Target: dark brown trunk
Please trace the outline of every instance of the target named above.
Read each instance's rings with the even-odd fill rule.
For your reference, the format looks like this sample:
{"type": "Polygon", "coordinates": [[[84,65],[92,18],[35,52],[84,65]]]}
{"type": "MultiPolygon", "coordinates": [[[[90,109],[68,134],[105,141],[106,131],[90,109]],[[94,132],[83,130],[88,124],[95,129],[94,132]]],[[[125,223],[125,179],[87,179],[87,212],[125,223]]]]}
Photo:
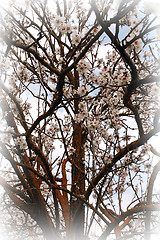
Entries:
{"type": "Polygon", "coordinates": [[[46,239],[47,240],[60,240],[61,238],[60,236],[54,227],[49,218],[48,218],[44,216],[43,218],[41,217],[42,218],[37,221],[43,232],[43,234],[46,239]]]}
{"type": "Polygon", "coordinates": [[[46,240],[61,240],[61,237],[57,230],[54,226],[52,222],[50,217],[49,216],[45,207],[45,206],[40,205],[36,207],[35,206],[34,217],[34,218],[42,230],[44,236],[46,240]]]}
{"type": "MultiPolygon", "coordinates": [[[[72,193],[76,193],[75,194],[83,197],[83,196],[85,189],[85,176],[84,157],[85,157],[84,150],[84,146],[85,140],[83,132],[83,130],[80,123],[74,123],[73,126],[73,146],[76,150],[75,154],[73,155],[72,164],[72,193]]],[[[71,211],[72,219],[74,220],[71,224],[71,234],[70,239],[74,240],[83,239],[84,235],[84,207],[80,208],[82,209],[79,215],[75,219],[75,215],[79,206],[81,202],[81,200],[76,198],[73,195],[71,198],[71,211]]]]}
{"type": "MultiPolygon", "coordinates": [[[[74,195],[74,193],[79,196],[83,196],[85,191],[85,172],[84,157],[85,159],[84,145],[86,141],[85,131],[82,127],[81,123],[79,123],[73,122],[73,134],[72,145],[75,150],[75,152],[72,157],[72,186],[71,190],[74,195]]],[[[81,202],[81,200],[71,195],[71,202],[70,207],[71,215],[69,239],[72,240],[80,240],[84,239],[84,206],[82,206],[81,210],[77,218],[77,211],[81,202]]],[[[79,114],[79,104],[80,100],[78,95],[76,93],[75,95],[74,106],[75,114],[79,114]]],[[[75,68],[73,84],[76,90],[78,89],[79,85],[79,75],[75,68]]]]}

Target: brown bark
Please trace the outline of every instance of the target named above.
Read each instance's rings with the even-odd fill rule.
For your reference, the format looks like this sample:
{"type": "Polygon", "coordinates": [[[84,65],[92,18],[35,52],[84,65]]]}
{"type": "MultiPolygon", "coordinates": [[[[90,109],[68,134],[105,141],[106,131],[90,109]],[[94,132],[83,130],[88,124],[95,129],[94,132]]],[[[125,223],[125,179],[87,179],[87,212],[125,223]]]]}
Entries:
{"type": "MultiPolygon", "coordinates": [[[[84,144],[83,133],[82,135],[83,130],[80,123],[77,123],[73,124],[73,146],[76,150],[75,154],[73,155],[72,164],[72,192],[78,195],[83,195],[85,190],[85,178],[84,157],[84,144]]],[[[75,221],[71,223],[71,235],[73,240],[83,239],[84,223],[84,205],[81,209],[81,210],[80,214],[76,217],[74,217],[81,202],[79,199],[71,198],[71,213],[72,217],[75,221]]]]}
{"type": "MultiPolygon", "coordinates": [[[[72,145],[75,150],[75,152],[72,157],[72,187],[71,191],[77,195],[84,195],[85,187],[85,167],[84,162],[85,156],[84,145],[86,140],[85,131],[82,127],[81,123],[79,123],[73,122],[73,141],[72,145]]],[[[81,207],[81,210],[78,215],[76,214],[78,209],[81,204],[81,200],[71,197],[71,220],[70,235],[70,239],[74,240],[83,239],[84,235],[84,206],[81,207]]],[[[74,103],[75,113],[76,115],[79,111],[79,107],[78,105],[80,100],[79,99],[77,94],[75,97],[74,103]]],[[[78,89],[79,83],[79,75],[77,71],[75,69],[75,76],[74,81],[75,89],[78,89]]]]}
{"type": "Polygon", "coordinates": [[[38,207],[38,210],[36,218],[37,223],[38,223],[42,230],[45,238],[47,239],[45,240],[60,240],[61,238],[59,234],[58,233],[58,232],[53,225],[53,224],[46,210],[46,208],[45,210],[43,205],[41,209],[41,207],[38,207]]]}

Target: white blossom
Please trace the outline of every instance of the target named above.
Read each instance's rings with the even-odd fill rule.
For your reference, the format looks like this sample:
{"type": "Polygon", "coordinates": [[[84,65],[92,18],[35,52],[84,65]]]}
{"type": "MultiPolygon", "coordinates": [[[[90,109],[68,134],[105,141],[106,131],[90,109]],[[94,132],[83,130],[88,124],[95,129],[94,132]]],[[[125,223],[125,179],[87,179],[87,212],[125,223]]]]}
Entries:
{"type": "Polygon", "coordinates": [[[62,27],[65,21],[65,18],[60,16],[56,16],[56,18],[54,20],[54,24],[58,29],[62,27]]]}
{"type": "Polygon", "coordinates": [[[72,35],[72,44],[77,45],[78,45],[81,40],[83,35],[82,34],[82,33],[73,32],[72,35]]]}
{"type": "Polygon", "coordinates": [[[84,59],[82,60],[78,63],[77,68],[78,72],[82,74],[87,72],[90,68],[90,64],[86,61],[84,59]]]}
{"type": "Polygon", "coordinates": [[[59,30],[62,34],[71,33],[72,29],[72,27],[70,23],[65,24],[64,22],[64,24],[59,26],[58,28],[59,30]]]}
{"type": "Polygon", "coordinates": [[[25,139],[21,136],[19,138],[18,136],[15,140],[15,144],[20,147],[21,150],[25,150],[27,148],[27,144],[25,139]]]}
{"type": "Polygon", "coordinates": [[[133,44],[135,48],[136,51],[138,51],[142,49],[142,44],[143,44],[141,39],[136,39],[138,40],[135,40],[133,44]]]}
{"type": "Polygon", "coordinates": [[[82,87],[78,87],[77,94],[80,96],[84,96],[88,91],[87,87],[85,86],[80,86],[82,87]]]}

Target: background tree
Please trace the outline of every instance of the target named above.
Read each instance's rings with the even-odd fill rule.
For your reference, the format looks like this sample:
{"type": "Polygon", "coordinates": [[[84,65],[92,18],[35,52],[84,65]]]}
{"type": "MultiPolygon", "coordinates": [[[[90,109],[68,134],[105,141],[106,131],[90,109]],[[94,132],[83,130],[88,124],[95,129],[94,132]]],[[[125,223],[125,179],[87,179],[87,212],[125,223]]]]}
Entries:
{"type": "Polygon", "coordinates": [[[2,226],[6,228],[9,239],[45,239],[49,240],[68,239],[75,240],[93,238],[101,240],[114,235],[114,239],[150,239],[152,233],[156,233],[158,226],[159,195],[154,193],[153,189],[156,177],[159,171],[159,161],[153,169],[152,163],[153,155],[160,155],[148,141],[160,131],[159,114],[159,53],[158,34],[159,24],[153,8],[153,3],[129,0],[92,0],[88,3],[80,0],[71,1],[67,0],[59,1],[34,1],[28,0],[20,2],[11,1],[9,9],[2,7],[0,18],[1,56],[1,78],[0,83],[1,91],[1,139],[0,143],[1,159],[1,172],[0,183],[5,191],[2,198],[1,208],[3,213],[2,226]],[[91,234],[96,230],[97,238],[91,234]]]}

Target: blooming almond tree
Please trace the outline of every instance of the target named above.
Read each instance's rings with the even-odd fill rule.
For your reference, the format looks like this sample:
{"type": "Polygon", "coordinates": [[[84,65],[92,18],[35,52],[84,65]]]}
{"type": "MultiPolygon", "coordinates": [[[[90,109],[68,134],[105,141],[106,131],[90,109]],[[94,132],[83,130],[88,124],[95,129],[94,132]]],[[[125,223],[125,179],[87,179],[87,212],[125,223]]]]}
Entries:
{"type": "Polygon", "coordinates": [[[1,53],[0,85],[1,137],[0,143],[1,163],[1,170],[0,183],[4,189],[1,193],[1,223],[3,235],[11,239],[81,240],[86,239],[151,239],[152,233],[156,234],[158,230],[158,212],[160,208],[160,200],[156,187],[156,178],[160,169],[160,163],[156,160],[152,165],[153,155],[158,159],[160,154],[151,141],[160,131],[160,122],[159,96],[160,86],[159,59],[159,31],[160,25],[158,21],[157,12],[150,1],[130,0],[93,0],[89,1],[75,0],[28,0],[24,1],[10,1],[9,6],[1,6],[0,23],[1,53]]]}

